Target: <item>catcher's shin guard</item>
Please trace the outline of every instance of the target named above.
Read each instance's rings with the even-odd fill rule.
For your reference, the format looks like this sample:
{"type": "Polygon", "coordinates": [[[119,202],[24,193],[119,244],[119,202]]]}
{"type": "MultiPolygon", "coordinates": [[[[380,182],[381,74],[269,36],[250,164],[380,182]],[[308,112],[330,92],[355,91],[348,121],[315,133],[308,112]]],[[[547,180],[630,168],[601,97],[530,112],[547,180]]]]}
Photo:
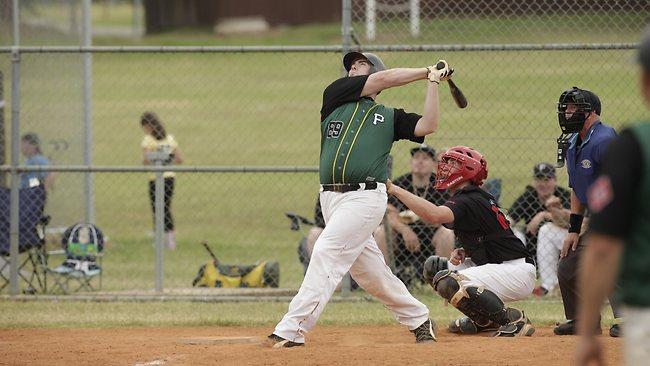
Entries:
{"type": "Polygon", "coordinates": [[[448,269],[448,259],[444,257],[433,256],[428,257],[423,266],[423,277],[427,283],[433,286],[433,281],[434,277],[439,271],[448,269]]]}
{"type": "Polygon", "coordinates": [[[503,302],[492,292],[482,287],[471,286],[465,287],[460,282],[465,278],[455,271],[447,269],[440,271],[434,276],[433,283],[433,287],[436,292],[473,321],[480,327],[485,327],[489,326],[491,322],[501,325],[505,325],[511,322],[507,315],[507,312],[503,302]]]}

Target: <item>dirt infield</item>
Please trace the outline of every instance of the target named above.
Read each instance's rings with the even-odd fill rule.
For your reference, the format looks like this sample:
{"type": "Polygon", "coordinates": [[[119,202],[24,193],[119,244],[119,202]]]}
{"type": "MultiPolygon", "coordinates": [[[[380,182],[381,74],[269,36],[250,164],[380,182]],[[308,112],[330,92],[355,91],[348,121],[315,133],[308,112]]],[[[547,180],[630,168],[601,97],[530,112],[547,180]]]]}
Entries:
{"type": "MultiPolygon", "coordinates": [[[[397,326],[375,326],[353,327],[320,326],[309,335],[306,347],[287,349],[271,349],[261,346],[260,341],[270,332],[267,328],[212,327],[184,328],[51,329],[0,329],[0,364],[23,365],[190,365],[288,365],[299,364],[322,365],[373,364],[402,365],[466,365],[470,364],[521,365],[570,365],[577,336],[553,336],[551,328],[538,328],[533,337],[517,338],[492,338],[482,335],[461,337],[440,331],[438,343],[415,345],[413,337],[405,328],[397,326]]],[[[608,364],[622,364],[621,340],[603,336],[599,339],[605,345],[608,364]]]]}

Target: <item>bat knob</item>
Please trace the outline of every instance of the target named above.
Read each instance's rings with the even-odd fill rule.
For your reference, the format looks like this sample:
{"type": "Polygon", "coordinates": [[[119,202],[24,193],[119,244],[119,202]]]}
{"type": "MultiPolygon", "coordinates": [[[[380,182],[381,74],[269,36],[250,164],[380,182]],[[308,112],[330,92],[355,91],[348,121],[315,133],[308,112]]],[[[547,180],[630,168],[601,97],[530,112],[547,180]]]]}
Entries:
{"type": "Polygon", "coordinates": [[[440,70],[444,69],[446,65],[445,64],[444,62],[438,62],[436,65],[436,69],[440,70]]]}

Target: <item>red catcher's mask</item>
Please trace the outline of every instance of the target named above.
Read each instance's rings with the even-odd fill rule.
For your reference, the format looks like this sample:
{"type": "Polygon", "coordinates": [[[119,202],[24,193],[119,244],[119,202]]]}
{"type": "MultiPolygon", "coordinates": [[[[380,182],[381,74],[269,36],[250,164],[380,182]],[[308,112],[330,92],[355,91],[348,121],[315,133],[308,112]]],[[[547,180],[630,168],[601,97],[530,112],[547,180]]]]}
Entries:
{"type": "Polygon", "coordinates": [[[488,174],[487,163],[482,154],[474,149],[464,146],[457,146],[449,149],[442,157],[438,165],[435,187],[435,189],[441,190],[453,188],[463,182],[468,181],[479,187],[487,177],[488,174]]]}

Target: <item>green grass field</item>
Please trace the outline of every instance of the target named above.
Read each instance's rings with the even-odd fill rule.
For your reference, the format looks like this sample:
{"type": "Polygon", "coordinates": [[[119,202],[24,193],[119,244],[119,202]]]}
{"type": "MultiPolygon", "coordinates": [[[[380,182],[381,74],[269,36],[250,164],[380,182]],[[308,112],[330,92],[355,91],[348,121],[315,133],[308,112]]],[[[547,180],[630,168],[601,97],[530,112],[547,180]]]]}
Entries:
{"type": "MultiPolygon", "coordinates": [[[[100,165],[137,165],[141,163],[139,115],[147,109],[157,112],[183,148],[186,165],[246,165],[317,166],[319,149],[318,115],[323,87],[340,75],[340,55],[333,53],[182,54],[96,54],[93,58],[93,163],[100,165]]],[[[467,110],[456,109],[444,85],[441,89],[442,122],[439,131],[425,141],[437,148],[463,144],[473,146],[487,155],[491,176],[503,179],[502,205],[507,208],[530,180],[532,166],[539,161],[554,162],[558,130],[555,104],[560,93],[574,84],[597,92],[603,103],[603,120],[618,128],[647,114],[638,95],[633,51],[605,50],[599,51],[380,53],[387,65],[421,67],[444,56],[457,70],[455,79],[470,100],[467,110]]],[[[275,259],[281,262],[281,287],[297,287],[302,279],[302,268],[295,253],[300,234],[290,231],[284,213],[291,210],[311,217],[317,193],[318,176],[314,173],[219,173],[204,174],[184,173],[178,176],[174,204],[179,246],[175,252],[165,251],[165,288],[188,288],[200,265],[209,259],[199,242],[206,239],[224,263],[251,263],[260,259],[275,259]]],[[[76,54],[26,54],[21,58],[21,133],[34,130],[42,136],[45,153],[57,164],[82,164],[82,106],[81,57],[76,54]]],[[[98,173],[94,175],[97,223],[109,237],[104,264],[104,290],[151,290],[154,286],[154,253],[148,233],[152,230],[146,173],[98,173]]],[[[241,306],[257,314],[260,304],[130,304],[22,303],[4,302],[1,326],[126,325],[174,324],[177,318],[154,315],[168,310],[180,313],[191,307],[206,316],[197,318],[189,310],[186,322],[266,324],[276,321],[287,304],[273,304],[252,318],[237,310],[241,306]],[[113,306],[120,315],[94,318],[96,306],[113,306]],[[47,311],[30,322],[23,317],[44,304],[47,311]],[[66,320],[66,314],[86,314],[78,324],[66,320]],[[224,312],[216,315],[214,305],[224,312]]],[[[217,39],[209,33],[189,34],[182,32],[159,35],[138,40],[96,39],[96,44],[126,43],[131,44],[338,44],[340,25],[319,25],[278,30],[264,36],[217,39]]],[[[66,226],[83,219],[82,173],[59,173],[47,206],[56,226],[66,226]]],[[[464,25],[468,42],[568,42],[566,27],[549,30],[541,25],[548,20],[512,19],[491,24],[527,24],[526,33],[483,33],[491,26],[464,25]]],[[[331,304],[323,322],[390,321],[389,315],[374,303],[367,305],[331,304]]],[[[422,82],[383,92],[377,101],[416,112],[421,111],[426,85],[422,82]]],[[[581,34],[581,41],[635,41],[636,34],[628,31],[602,30],[602,18],[581,34]]],[[[529,303],[544,324],[556,321],[562,310],[556,302],[529,303]]],[[[394,148],[394,176],[407,172],[409,142],[398,142],[394,148]]],[[[0,53],[0,70],[5,74],[4,91],[10,106],[10,55],[0,53]]],[[[451,36],[448,41],[422,39],[437,43],[465,42],[451,36]]],[[[566,186],[566,172],[559,170],[559,184],[566,186]]],[[[620,25],[637,18],[629,14],[621,18],[620,25]]],[[[452,308],[434,316],[445,319],[452,308]]]]}
{"type": "MultiPolygon", "coordinates": [[[[278,322],[286,311],[288,304],[279,302],[243,303],[163,302],[152,302],[140,303],[134,302],[118,303],[74,302],[23,302],[1,301],[3,314],[0,318],[0,328],[31,328],[35,327],[56,328],[63,327],[70,328],[89,327],[93,328],[139,326],[149,327],[172,326],[262,326],[271,328],[278,322]]],[[[321,325],[396,324],[390,312],[377,301],[362,301],[360,302],[335,302],[329,303],[319,321],[321,325]]],[[[562,320],[562,303],[556,298],[549,301],[521,301],[516,303],[516,307],[523,309],[537,326],[548,326],[562,320]]],[[[449,321],[463,315],[450,305],[445,306],[440,298],[428,292],[415,292],[417,298],[429,307],[432,319],[441,327],[445,327],[449,321]]],[[[611,311],[608,306],[603,313],[602,325],[607,327],[613,322],[611,311]]]]}

